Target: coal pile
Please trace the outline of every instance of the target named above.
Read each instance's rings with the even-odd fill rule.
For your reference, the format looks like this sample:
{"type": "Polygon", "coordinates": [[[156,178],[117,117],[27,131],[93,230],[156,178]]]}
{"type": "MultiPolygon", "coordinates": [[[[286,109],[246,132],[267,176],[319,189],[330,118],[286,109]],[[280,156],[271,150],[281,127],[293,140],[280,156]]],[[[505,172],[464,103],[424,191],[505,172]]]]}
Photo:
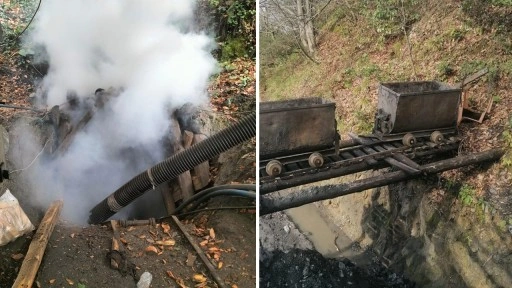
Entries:
{"type": "Polygon", "coordinates": [[[295,287],[299,288],[314,287],[388,287],[404,288],[417,287],[414,283],[376,263],[364,268],[358,267],[348,260],[344,259],[332,259],[324,258],[319,252],[312,250],[305,250],[293,249],[286,253],[281,251],[268,252],[268,256],[260,262],[260,287],[295,287]]]}

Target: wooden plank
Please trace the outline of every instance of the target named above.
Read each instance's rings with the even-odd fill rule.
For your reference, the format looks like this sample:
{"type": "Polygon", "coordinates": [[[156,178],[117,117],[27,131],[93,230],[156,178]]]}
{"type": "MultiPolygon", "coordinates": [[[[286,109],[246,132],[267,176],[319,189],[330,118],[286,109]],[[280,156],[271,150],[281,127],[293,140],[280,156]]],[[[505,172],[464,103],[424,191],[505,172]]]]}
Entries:
{"type": "Polygon", "coordinates": [[[185,130],[182,135],[183,148],[186,149],[187,149],[193,144],[194,136],[193,132],[192,132],[185,130]]]}
{"type": "Polygon", "coordinates": [[[31,288],[40,265],[47,245],[59,216],[63,205],[63,201],[55,201],[50,206],[42,220],[37,231],[34,235],[30,245],[15,282],[12,287],[31,288]]]}
{"type": "Polygon", "coordinates": [[[194,191],[191,174],[190,171],[186,171],[178,176],[177,181],[179,185],[180,190],[184,200],[188,199],[194,195],[194,191]]]}
{"type": "MultiPolygon", "coordinates": [[[[112,251],[116,251],[121,252],[122,247],[120,244],[120,236],[118,228],[118,223],[116,220],[112,220],[110,221],[112,228],[113,232],[112,243],[112,251]]],[[[119,264],[112,258],[111,257],[110,264],[111,262],[111,267],[115,269],[119,269],[119,264]]]]}
{"type": "Polygon", "coordinates": [[[76,134],[86,126],[92,118],[94,114],[91,110],[87,112],[86,113],[77,124],[65,137],[60,144],[57,150],[57,152],[61,153],[61,154],[65,153],[71,144],[76,134]]]}
{"type": "Polygon", "coordinates": [[[172,215],[174,212],[176,208],[175,200],[174,199],[169,182],[164,182],[155,188],[155,190],[159,191],[162,195],[164,202],[168,215],[172,215]]]}
{"type": "Polygon", "coordinates": [[[6,153],[7,152],[5,148],[5,140],[4,135],[8,135],[8,133],[4,126],[0,125],[0,163],[3,163],[4,166],[1,167],[4,169],[6,169],[6,164],[7,164],[5,159],[6,153]]]}
{"type": "Polygon", "coordinates": [[[468,84],[469,84],[477,80],[489,72],[487,68],[483,68],[477,72],[467,77],[461,82],[456,84],[455,87],[456,88],[462,88],[468,84]]]}
{"type": "MultiPolygon", "coordinates": [[[[167,211],[170,216],[175,210],[175,202],[184,199],[183,194],[180,187],[180,175],[175,179],[167,182],[167,189],[165,189],[165,186],[161,187],[160,190],[164,199],[167,211]]],[[[181,133],[181,128],[175,114],[174,114],[170,124],[170,132],[173,142],[171,143],[172,153],[174,154],[179,152],[184,149],[181,143],[183,143],[182,138],[184,134],[181,133]]]]}
{"type": "MultiPolygon", "coordinates": [[[[209,163],[210,162],[206,161],[193,168],[192,173],[192,180],[194,188],[196,191],[201,189],[208,185],[210,181],[210,168],[209,163]]],[[[206,139],[207,137],[206,135],[202,134],[195,134],[193,137],[193,145],[194,145],[206,139]]]]}

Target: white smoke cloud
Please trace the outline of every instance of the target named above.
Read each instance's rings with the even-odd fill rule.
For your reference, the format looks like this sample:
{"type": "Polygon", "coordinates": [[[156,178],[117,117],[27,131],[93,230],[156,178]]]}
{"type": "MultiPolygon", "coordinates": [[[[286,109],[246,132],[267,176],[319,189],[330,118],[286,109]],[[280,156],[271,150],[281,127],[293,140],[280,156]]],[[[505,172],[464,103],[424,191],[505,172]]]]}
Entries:
{"type": "Polygon", "coordinates": [[[211,37],[193,31],[194,1],[182,0],[139,0],[49,0],[43,2],[34,24],[29,42],[45,49],[44,57],[50,64],[50,69],[42,84],[48,107],[65,103],[67,94],[72,90],[81,98],[89,96],[98,88],[114,87],[123,89],[120,95],[110,100],[105,108],[97,112],[86,128],[77,135],[67,153],[55,159],[38,162],[26,172],[35,193],[33,198],[45,206],[56,198],[64,198],[63,216],[71,221],[86,222],[89,209],[134,176],[164,158],[160,141],[169,134],[169,111],[189,102],[198,105],[206,103],[207,99],[206,87],[208,79],[216,68],[216,63],[210,53],[214,45],[211,37]],[[138,151],[134,158],[129,155],[134,151],[138,151]]]}

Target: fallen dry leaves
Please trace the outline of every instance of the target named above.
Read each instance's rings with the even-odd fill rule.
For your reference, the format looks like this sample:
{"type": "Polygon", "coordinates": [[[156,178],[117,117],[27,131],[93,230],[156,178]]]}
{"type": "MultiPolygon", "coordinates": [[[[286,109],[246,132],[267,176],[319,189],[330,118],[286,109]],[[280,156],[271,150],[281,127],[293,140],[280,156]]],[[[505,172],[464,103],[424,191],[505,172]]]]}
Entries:
{"type": "Polygon", "coordinates": [[[168,246],[174,246],[176,242],[174,241],[176,240],[157,240],[159,241],[155,241],[156,246],[157,245],[168,246]]]}
{"type": "Polygon", "coordinates": [[[251,59],[238,58],[226,65],[221,73],[217,77],[208,90],[212,96],[211,99],[211,110],[224,114],[228,119],[233,120],[233,116],[246,115],[240,111],[246,111],[246,105],[250,106],[255,104],[256,99],[255,94],[255,61],[251,59]]]}
{"type": "Polygon", "coordinates": [[[180,287],[181,288],[188,288],[185,284],[182,278],[175,277],[173,273],[171,273],[173,272],[169,270],[165,272],[167,273],[167,275],[177,283],[180,287]]]}
{"type": "Polygon", "coordinates": [[[24,254],[20,253],[15,254],[11,255],[11,258],[14,260],[19,260],[23,258],[24,256],[24,254]]]}
{"type": "Polygon", "coordinates": [[[161,226],[162,229],[164,233],[170,236],[170,225],[166,223],[162,223],[161,226]]]}
{"type": "Polygon", "coordinates": [[[207,278],[202,274],[194,274],[192,278],[194,282],[201,283],[206,282],[207,280],[207,278]]]}
{"type": "Polygon", "coordinates": [[[152,253],[156,253],[154,254],[160,255],[161,253],[155,246],[151,245],[150,245],[145,248],[145,252],[152,253]]]}

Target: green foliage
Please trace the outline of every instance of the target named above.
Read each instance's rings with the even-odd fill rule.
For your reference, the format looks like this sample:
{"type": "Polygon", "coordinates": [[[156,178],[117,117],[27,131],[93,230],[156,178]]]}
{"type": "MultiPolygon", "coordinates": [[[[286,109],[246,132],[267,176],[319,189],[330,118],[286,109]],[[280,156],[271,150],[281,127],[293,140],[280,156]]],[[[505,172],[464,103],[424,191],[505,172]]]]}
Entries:
{"type": "Polygon", "coordinates": [[[418,7],[419,1],[415,0],[366,0],[361,2],[365,13],[375,30],[385,38],[398,36],[403,33],[403,29],[409,29],[410,26],[419,19],[418,7]]]}
{"type": "Polygon", "coordinates": [[[466,77],[486,67],[486,63],[480,60],[472,60],[470,61],[464,62],[461,66],[459,73],[459,79],[460,81],[464,79],[466,77]]]}
{"type": "Polygon", "coordinates": [[[449,34],[450,38],[456,41],[460,41],[463,40],[467,31],[460,29],[456,28],[451,30],[450,29],[449,34]]]}
{"type": "Polygon", "coordinates": [[[260,37],[259,41],[260,53],[260,65],[263,67],[271,67],[279,64],[285,61],[286,57],[290,56],[293,52],[297,50],[295,40],[291,36],[283,34],[284,33],[274,32],[262,33],[260,29],[260,37]]]}
{"type": "Polygon", "coordinates": [[[505,147],[504,148],[506,152],[501,161],[502,165],[509,169],[509,170],[512,169],[512,115],[510,115],[508,122],[504,131],[502,134],[503,139],[505,143],[505,147]]]}
{"type": "Polygon", "coordinates": [[[32,0],[21,0],[17,1],[10,1],[8,5],[0,1],[0,24],[2,27],[4,34],[4,39],[3,43],[10,42],[16,38],[18,34],[22,32],[35,11],[38,1],[32,0]]]}
{"type": "Polygon", "coordinates": [[[369,77],[378,74],[379,71],[380,73],[380,68],[376,65],[372,63],[368,65],[361,68],[361,75],[365,77],[369,77]]]}
{"type": "Polygon", "coordinates": [[[449,77],[454,75],[455,74],[455,70],[451,64],[445,61],[442,61],[442,62],[438,64],[438,73],[441,79],[445,80],[449,77]]]}
{"type": "Polygon", "coordinates": [[[249,57],[246,53],[246,49],[245,40],[241,38],[232,38],[230,39],[229,39],[221,45],[221,60],[226,61],[230,59],[233,59],[241,57],[249,57]]]}
{"type": "Polygon", "coordinates": [[[245,55],[251,57],[255,57],[256,49],[256,5],[254,0],[209,0],[209,5],[213,7],[218,29],[218,41],[225,47],[230,47],[226,51],[223,48],[221,58],[224,59],[234,57],[239,57],[245,55]],[[243,49],[243,53],[239,52],[243,49]],[[224,55],[225,51],[228,55],[224,55]]]}
{"type": "Polygon", "coordinates": [[[503,220],[502,220],[497,223],[497,225],[498,229],[502,232],[506,232],[507,230],[507,221],[503,220]]]}
{"type": "Polygon", "coordinates": [[[476,193],[475,189],[471,186],[466,184],[463,184],[459,191],[459,197],[463,204],[469,206],[475,203],[476,203],[475,195],[476,193]]]}
{"type": "Polygon", "coordinates": [[[361,134],[368,134],[372,132],[373,126],[373,120],[374,111],[370,108],[372,107],[368,98],[366,97],[361,97],[358,102],[359,107],[354,113],[355,121],[354,132],[361,134]]]}
{"type": "Polygon", "coordinates": [[[490,2],[494,5],[499,6],[512,6],[512,0],[491,0],[490,2]]]}
{"type": "Polygon", "coordinates": [[[512,32],[512,17],[509,16],[512,14],[512,0],[464,0],[462,3],[462,11],[467,15],[477,24],[486,29],[495,29],[501,33],[508,33],[512,32]],[[495,7],[501,7],[498,9],[495,7]]]}

